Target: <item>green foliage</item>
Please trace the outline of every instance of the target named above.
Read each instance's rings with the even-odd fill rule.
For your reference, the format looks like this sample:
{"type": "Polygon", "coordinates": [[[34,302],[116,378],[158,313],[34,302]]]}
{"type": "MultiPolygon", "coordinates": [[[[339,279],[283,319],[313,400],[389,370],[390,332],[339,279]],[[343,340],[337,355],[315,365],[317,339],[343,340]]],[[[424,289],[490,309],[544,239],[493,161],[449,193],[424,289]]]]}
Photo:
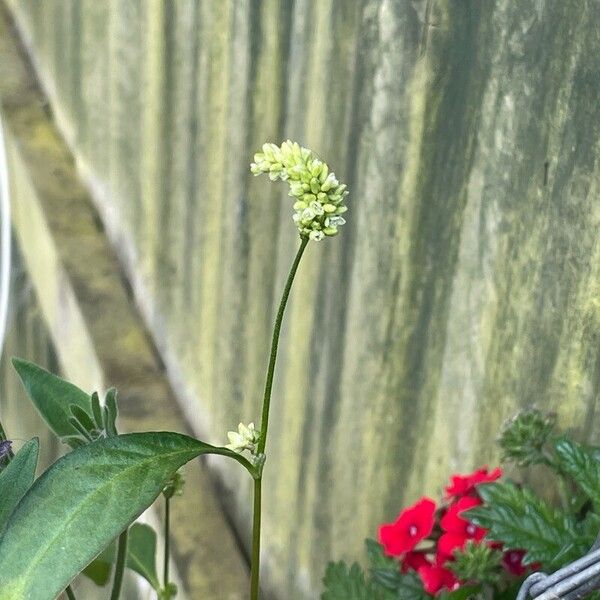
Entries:
{"type": "Polygon", "coordinates": [[[462,581],[475,581],[484,584],[497,584],[500,578],[500,569],[502,558],[502,553],[496,549],[492,548],[486,544],[475,543],[469,540],[463,549],[455,552],[453,562],[448,563],[448,568],[462,581]]]}
{"type": "Polygon", "coordinates": [[[9,464],[0,473],[0,530],[1,532],[8,519],[21,499],[23,497],[34,481],[39,451],[39,442],[36,437],[26,443],[17,453],[9,464]]]}
{"type": "Polygon", "coordinates": [[[73,447],[80,445],[78,440],[81,433],[70,420],[72,416],[71,407],[76,406],[89,415],[92,411],[92,397],[74,385],[36,365],[18,358],[13,358],[13,365],[19,375],[30,398],[43,418],[57,436],[73,447]]]}
{"type": "Polygon", "coordinates": [[[322,600],[430,600],[430,596],[426,594],[419,578],[415,573],[401,573],[397,561],[385,555],[382,546],[372,539],[367,539],[366,544],[366,549],[369,562],[371,577],[366,577],[361,567],[355,563],[349,567],[345,562],[329,563],[323,582],[325,587],[325,592],[321,595],[322,600]]]}
{"type": "Polygon", "coordinates": [[[600,462],[594,454],[593,450],[588,449],[581,445],[573,441],[566,438],[560,438],[554,443],[554,447],[559,467],[565,474],[569,475],[587,497],[593,504],[596,510],[600,510],[600,462]]]}
{"type": "Polygon", "coordinates": [[[63,442],[69,443],[74,447],[86,444],[102,437],[109,437],[117,435],[116,420],[118,413],[116,398],[116,389],[110,389],[107,394],[105,406],[101,406],[98,394],[94,392],[91,397],[91,413],[88,414],[85,410],[76,405],[69,405],[69,423],[78,431],[79,435],[71,436],[67,438],[63,438],[63,442]]]}
{"type": "Polygon", "coordinates": [[[335,563],[330,563],[327,567],[323,582],[325,586],[326,590],[322,595],[322,600],[367,600],[368,596],[368,586],[363,572],[359,565],[355,562],[350,568],[342,561],[335,563]]]}
{"type": "MultiPolygon", "coordinates": [[[[217,448],[180,434],[170,433],[137,433],[101,439],[76,449],[53,464],[29,489],[12,515],[0,539],[0,587],[3,591],[3,600],[44,600],[57,594],[155,500],[176,470],[191,459],[202,454],[213,453],[229,456],[244,464],[245,459],[223,448],[217,448]]],[[[252,472],[249,462],[246,467],[252,472]]]]}
{"type": "Polygon", "coordinates": [[[521,412],[505,423],[501,431],[498,441],[502,451],[502,462],[513,462],[522,467],[534,464],[547,464],[547,458],[544,454],[543,450],[555,427],[557,417],[553,414],[544,414],[535,407],[521,412]]]}
{"type": "MultiPolygon", "coordinates": [[[[157,537],[155,531],[148,525],[140,523],[134,523],[129,530],[127,552],[126,566],[141,576],[156,590],[160,590],[160,584],[156,570],[156,553],[157,537]]],[[[109,546],[82,572],[98,585],[102,586],[107,584],[112,565],[116,562],[116,548],[114,542],[109,546]]]]}
{"type": "Polygon", "coordinates": [[[582,539],[582,533],[572,515],[566,514],[554,508],[538,497],[529,489],[521,488],[510,482],[499,482],[480,486],[478,491],[483,501],[482,505],[465,512],[465,517],[474,523],[489,530],[487,539],[503,542],[505,549],[527,549],[524,565],[539,562],[549,566],[559,566],[582,555],[587,549],[587,540],[582,539]]]}

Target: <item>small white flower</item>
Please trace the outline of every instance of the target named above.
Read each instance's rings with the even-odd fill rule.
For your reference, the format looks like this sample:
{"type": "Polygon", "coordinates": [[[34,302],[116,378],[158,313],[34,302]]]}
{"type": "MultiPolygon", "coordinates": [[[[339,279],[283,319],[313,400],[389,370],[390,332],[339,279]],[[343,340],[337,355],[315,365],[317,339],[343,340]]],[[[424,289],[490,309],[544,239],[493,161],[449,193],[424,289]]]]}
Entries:
{"type": "Polygon", "coordinates": [[[245,449],[255,454],[256,444],[259,440],[260,434],[255,428],[254,423],[249,423],[247,426],[240,422],[238,426],[238,431],[228,431],[227,436],[230,442],[224,447],[235,452],[243,452],[245,449]]]}
{"type": "Polygon", "coordinates": [[[328,217],[328,226],[333,227],[338,227],[344,225],[346,222],[344,218],[340,216],[335,215],[335,216],[328,217]]]}
{"type": "Polygon", "coordinates": [[[324,212],[323,207],[321,203],[317,201],[312,201],[309,206],[309,208],[313,211],[316,216],[320,216],[324,214],[324,212]]]}

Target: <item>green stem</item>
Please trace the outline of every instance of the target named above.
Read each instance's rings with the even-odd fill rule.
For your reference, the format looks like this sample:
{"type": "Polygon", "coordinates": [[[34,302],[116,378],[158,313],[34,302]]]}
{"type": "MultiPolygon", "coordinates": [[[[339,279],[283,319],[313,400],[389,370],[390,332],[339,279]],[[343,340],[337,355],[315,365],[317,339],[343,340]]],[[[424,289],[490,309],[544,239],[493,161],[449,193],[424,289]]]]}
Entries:
{"type": "Polygon", "coordinates": [[[260,555],[261,513],[261,493],[262,477],[254,480],[253,526],[251,565],[251,600],[258,600],[259,596],[260,555]]]}
{"type": "Polygon", "coordinates": [[[164,552],[163,584],[165,590],[168,589],[169,579],[169,565],[170,543],[170,497],[165,497],[165,507],[164,552]]]}
{"type": "Polygon", "coordinates": [[[76,600],[76,598],[71,586],[67,586],[67,587],[65,590],[66,595],[69,600],[76,600]]]}
{"type": "MultiPolygon", "coordinates": [[[[269,362],[267,370],[262,409],[260,436],[257,446],[257,452],[258,456],[264,455],[266,447],[269,418],[269,413],[273,381],[281,329],[284,314],[294,279],[301,259],[309,240],[307,237],[302,237],[300,246],[295,257],[288,276],[276,316],[272,338],[269,362]]],[[[251,564],[251,600],[259,600],[259,592],[261,527],[262,468],[258,468],[258,474],[254,480],[253,522],[251,564]]]]}
{"type": "Polygon", "coordinates": [[[121,592],[126,561],[128,541],[128,529],[125,529],[120,535],[118,539],[118,546],[116,564],[112,590],[110,600],[118,600],[121,592]]]}
{"type": "Polygon", "coordinates": [[[278,348],[280,332],[283,318],[290,292],[298,266],[309,240],[307,237],[302,237],[300,246],[298,250],[287,279],[276,317],[273,333],[269,362],[267,372],[263,401],[260,436],[257,449],[259,455],[265,453],[267,437],[270,404],[273,380],[278,348]]]}

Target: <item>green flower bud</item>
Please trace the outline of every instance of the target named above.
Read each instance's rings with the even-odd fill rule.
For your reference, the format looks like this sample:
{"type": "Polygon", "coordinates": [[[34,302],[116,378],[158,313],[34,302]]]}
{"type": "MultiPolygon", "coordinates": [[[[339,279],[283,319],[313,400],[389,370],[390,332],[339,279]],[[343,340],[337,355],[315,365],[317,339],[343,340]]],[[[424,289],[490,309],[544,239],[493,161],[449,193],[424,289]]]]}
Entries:
{"type": "Polygon", "coordinates": [[[325,180],[326,180],[329,173],[329,171],[328,167],[326,163],[323,163],[320,175],[319,174],[319,179],[322,184],[325,180]]]}
{"type": "Polygon", "coordinates": [[[330,190],[335,187],[337,187],[338,183],[337,179],[335,177],[334,173],[329,173],[329,174],[324,182],[322,183],[321,188],[322,191],[326,192],[330,190]]]}
{"type": "Polygon", "coordinates": [[[297,201],[293,206],[294,210],[301,211],[307,208],[307,203],[303,201],[297,201]]]}
{"type": "Polygon", "coordinates": [[[310,170],[311,174],[314,178],[318,178],[319,177],[323,167],[323,163],[317,159],[313,161],[312,166],[310,170]]]}

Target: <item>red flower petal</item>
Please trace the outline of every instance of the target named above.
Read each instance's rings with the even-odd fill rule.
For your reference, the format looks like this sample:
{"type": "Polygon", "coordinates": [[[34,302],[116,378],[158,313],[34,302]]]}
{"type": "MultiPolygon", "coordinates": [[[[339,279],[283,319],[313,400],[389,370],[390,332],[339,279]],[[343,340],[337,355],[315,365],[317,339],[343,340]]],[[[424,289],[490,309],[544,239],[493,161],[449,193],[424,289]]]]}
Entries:
{"type": "Polygon", "coordinates": [[[404,574],[410,570],[418,571],[419,567],[430,565],[431,563],[423,552],[417,552],[408,552],[404,557],[401,562],[401,570],[404,574]]]}
{"type": "Polygon", "coordinates": [[[498,479],[502,476],[502,471],[499,467],[488,473],[487,466],[466,475],[453,475],[449,486],[445,488],[447,498],[466,495],[475,492],[475,487],[479,484],[492,482],[498,479]]]}
{"type": "Polygon", "coordinates": [[[428,565],[420,568],[418,572],[426,592],[433,595],[437,595],[442,589],[455,590],[461,585],[455,576],[450,570],[440,566],[428,565]]]}
{"type": "Polygon", "coordinates": [[[445,533],[438,539],[438,551],[440,559],[444,562],[453,558],[453,554],[455,550],[462,549],[469,538],[461,533],[445,533]]]}
{"type": "Polygon", "coordinates": [[[470,509],[482,503],[480,499],[472,496],[466,496],[461,498],[448,508],[448,509],[441,519],[440,523],[443,530],[447,532],[459,534],[465,536],[470,539],[480,539],[485,536],[486,530],[478,527],[466,519],[459,516],[462,512],[470,509]]]}
{"type": "Polygon", "coordinates": [[[526,573],[527,569],[522,563],[522,561],[526,553],[524,550],[511,550],[504,553],[502,563],[506,570],[513,575],[517,576],[521,576],[526,573]]]}
{"type": "Polygon", "coordinates": [[[528,565],[523,565],[523,560],[526,554],[526,551],[521,549],[515,549],[504,552],[502,564],[507,571],[511,574],[518,577],[522,576],[530,570],[536,570],[542,567],[540,563],[535,563],[528,565]]]}
{"type": "Polygon", "coordinates": [[[398,556],[414,549],[418,543],[429,535],[433,529],[436,506],[435,502],[429,498],[424,497],[412,506],[402,511],[394,523],[380,526],[379,533],[379,540],[384,547],[385,553],[390,556],[398,556]]]}

